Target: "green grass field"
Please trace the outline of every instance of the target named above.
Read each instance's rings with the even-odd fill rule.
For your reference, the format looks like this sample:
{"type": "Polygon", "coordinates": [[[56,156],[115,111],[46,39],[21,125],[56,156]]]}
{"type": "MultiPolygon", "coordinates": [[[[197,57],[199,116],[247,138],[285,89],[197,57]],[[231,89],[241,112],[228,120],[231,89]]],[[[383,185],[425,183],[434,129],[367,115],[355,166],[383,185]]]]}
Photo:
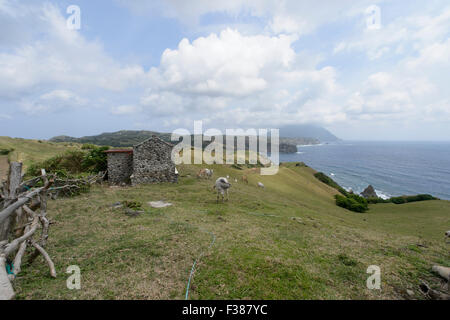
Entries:
{"type": "Polygon", "coordinates": [[[123,187],[95,186],[90,192],[77,197],[49,202],[48,214],[53,222],[47,250],[54,260],[58,273],[57,279],[51,278],[45,264],[39,259],[32,266],[26,264],[14,285],[19,299],[184,299],[191,266],[200,254],[204,253],[195,270],[190,289],[190,299],[406,299],[405,289],[414,290],[415,298],[424,299],[417,289],[421,279],[438,286],[437,278],[430,272],[432,264],[450,266],[449,245],[444,242],[444,233],[450,225],[450,201],[427,201],[400,205],[388,204],[370,205],[370,210],[363,214],[348,211],[335,205],[333,197],[337,191],[317,180],[313,175],[315,171],[308,167],[297,167],[293,164],[284,164],[276,176],[261,176],[248,170],[237,170],[227,166],[214,166],[214,177],[230,175],[232,184],[229,202],[216,204],[216,197],[212,190],[213,180],[198,180],[195,176],[199,166],[179,166],[180,184],[147,185],[136,187],[123,187]],[[145,213],[133,218],[128,216],[120,209],[111,209],[110,204],[123,200],[143,202],[145,213]],[[81,269],[81,290],[67,290],[65,269],[70,265],[78,265],[81,269]],[[366,289],[367,269],[368,265],[378,265],[381,269],[381,290],[366,289]],[[165,200],[173,203],[172,207],[160,209],[149,208],[147,201],[165,200]],[[240,178],[243,173],[249,176],[249,184],[234,183],[234,178],[240,178]],[[265,184],[264,190],[255,187],[258,180],[265,184]],[[214,234],[215,244],[209,249],[214,234]]]}
{"type": "Polygon", "coordinates": [[[41,140],[33,140],[0,136],[0,149],[13,149],[15,150],[8,155],[9,160],[23,162],[25,168],[34,162],[39,162],[63,153],[68,150],[79,149],[81,148],[81,144],[73,143],[58,143],[41,140]]]}

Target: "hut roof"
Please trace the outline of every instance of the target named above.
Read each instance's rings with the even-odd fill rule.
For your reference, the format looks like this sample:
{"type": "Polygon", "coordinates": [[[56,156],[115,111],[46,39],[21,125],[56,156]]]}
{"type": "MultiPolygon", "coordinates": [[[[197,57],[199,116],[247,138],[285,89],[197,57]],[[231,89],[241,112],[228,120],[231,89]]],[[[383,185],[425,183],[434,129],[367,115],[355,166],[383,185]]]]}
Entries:
{"type": "Polygon", "coordinates": [[[163,140],[155,135],[151,135],[153,136],[135,145],[134,144],[134,148],[138,147],[146,142],[150,140],[158,140],[162,142],[168,146],[172,148],[173,146],[174,148],[174,145],[167,142],[163,140]]]}
{"type": "Polygon", "coordinates": [[[106,153],[133,153],[133,150],[131,149],[112,149],[104,151],[106,153]]]}

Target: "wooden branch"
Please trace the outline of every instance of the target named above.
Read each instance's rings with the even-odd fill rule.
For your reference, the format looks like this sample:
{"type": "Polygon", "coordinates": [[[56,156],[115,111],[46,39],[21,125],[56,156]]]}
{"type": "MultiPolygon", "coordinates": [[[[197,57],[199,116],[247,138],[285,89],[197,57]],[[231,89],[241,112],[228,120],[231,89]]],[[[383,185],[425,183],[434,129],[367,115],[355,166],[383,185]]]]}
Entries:
{"type": "Polygon", "coordinates": [[[10,300],[14,298],[15,297],[15,293],[10,282],[8,275],[6,271],[6,258],[4,254],[1,254],[0,257],[0,300],[10,300]]]}
{"type": "Polygon", "coordinates": [[[49,184],[48,183],[48,180],[45,169],[41,169],[41,173],[42,177],[43,180],[45,185],[49,184]]]}
{"type": "Polygon", "coordinates": [[[24,211],[28,214],[28,217],[32,219],[36,216],[37,216],[37,212],[36,214],[31,208],[26,205],[23,205],[22,207],[24,211]]]}
{"type": "Polygon", "coordinates": [[[18,189],[20,185],[22,177],[22,163],[18,162],[11,162],[10,165],[10,171],[8,179],[9,195],[10,198],[15,198],[17,194],[18,189]]]}
{"type": "Polygon", "coordinates": [[[21,243],[18,251],[15,257],[14,262],[14,275],[16,276],[20,273],[21,269],[21,265],[23,256],[25,253],[28,241],[25,241],[21,243]]]}
{"type": "Polygon", "coordinates": [[[42,230],[40,244],[43,248],[45,246],[48,238],[49,221],[46,217],[47,205],[47,196],[45,192],[39,195],[39,197],[41,201],[40,214],[39,219],[41,223],[42,227],[42,230]]]}
{"type": "MultiPolygon", "coordinates": [[[[1,190],[0,206],[0,299],[12,299],[15,295],[11,282],[14,278],[21,270],[22,260],[26,252],[26,248],[30,243],[34,248],[33,256],[41,254],[48,265],[50,269],[50,275],[56,279],[56,272],[54,264],[50,257],[44,248],[48,239],[48,231],[50,223],[46,216],[47,212],[47,203],[50,187],[54,182],[54,177],[49,178],[43,168],[41,171],[41,176],[21,183],[21,163],[15,163],[10,165],[10,172],[8,182],[1,190]],[[6,264],[7,258],[15,252],[14,267],[14,275],[8,275],[6,271],[6,264]],[[42,227],[42,232],[38,243],[32,239],[40,224],[42,227]],[[30,188],[38,183],[41,178],[45,186],[30,191],[30,188]],[[14,233],[17,238],[8,243],[8,237],[14,233]],[[13,222],[20,227],[14,228],[13,222]],[[40,207],[40,211],[33,211],[40,207]],[[12,215],[17,214],[17,219],[12,215]],[[21,193],[24,190],[28,191],[21,193]]],[[[75,188],[79,188],[80,183],[88,186],[87,181],[76,181],[74,186],[64,186],[60,188],[61,190],[75,188]]]]}
{"type": "Polygon", "coordinates": [[[6,208],[0,212],[0,224],[10,216],[17,209],[25,204],[34,196],[38,194],[43,190],[44,190],[44,187],[42,187],[30,192],[24,196],[20,197],[17,201],[6,208]]]}
{"type": "Polygon", "coordinates": [[[47,181],[45,186],[43,187],[38,188],[20,197],[17,201],[6,208],[0,212],[0,224],[2,224],[4,220],[10,216],[14,211],[28,202],[31,198],[40,193],[49,189],[53,182],[53,180],[49,180],[51,181],[47,181]]]}
{"type": "Polygon", "coordinates": [[[429,287],[426,283],[422,282],[420,285],[420,290],[430,298],[434,300],[450,300],[450,295],[445,293],[440,292],[429,287]]]}
{"type": "MultiPolygon", "coordinates": [[[[9,171],[7,183],[6,187],[7,189],[7,198],[3,204],[7,206],[15,200],[17,193],[22,177],[21,173],[22,171],[22,163],[16,162],[12,162],[9,167],[9,171]]],[[[0,240],[7,240],[11,232],[14,227],[15,221],[15,217],[12,215],[16,212],[13,210],[10,215],[0,222],[0,240]]]]}
{"type": "Polygon", "coordinates": [[[2,191],[0,196],[2,197],[0,198],[7,199],[8,197],[8,189],[6,181],[2,181],[2,186],[1,191],[2,191]]]}
{"type": "MultiPolygon", "coordinates": [[[[20,273],[21,269],[21,265],[23,256],[25,253],[28,241],[29,240],[26,240],[21,243],[14,260],[14,275],[16,276],[20,273]]],[[[38,217],[38,215],[30,209],[25,205],[22,207],[27,215],[34,220],[25,226],[24,233],[25,234],[29,231],[32,226],[34,221],[36,221],[34,219],[38,217]]]]}
{"type": "Polygon", "coordinates": [[[51,259],[47,252],[38,244],[33,242],[32,245],[42,254],[50,269],[50,275],[54,278],[56,278],[56,271],[54,265],[54,264],[51,259]]]}
{"type": "Polygon", "coordinates": [[[38,225],[39,217],[36,217],[33,222],[31,226],[29,231],[22,236],[14,240],[10,243],[5,246],[4,253],[6,257],[7,257],[16,250],[23,241],[25,241],[31,237],[36,232],[38,225]]]}
{"type": "Polygon", "coordinates": [[[19,187],[19,192],[25,192],[29,190],[29,188],[34,187],[42,178],[40,175],[39,177],[35,177],[26,181],[22,182],[19,187]]]}
{"type": "Polygon", "coordinates": [[[65,189],[75,188],[80,189],[80,187],[76,185],[64,185],[66,186],[56,187],[52,188],[51,190],[52,192],[56,190],[60,190],[65,189]]]}
{"type": "Polygon", "coordinates": [[[25,227],[28,223],[27,222],[28,220],[26,212],[25,213],[22,206],[21,208],[17,209],[16,212],[15,225],[14,229],[11,230],[11,233],[14,234],[15,237],[19,237],[24,234],[25,227]]]}
{"type": "Polygon", "coordinates": [[[29,209],[33,210],[33,211],[40,207],[40,199],[36,197],[37,198],[33,198],[33,199],[29,205],[28,204],[29,209]]]}

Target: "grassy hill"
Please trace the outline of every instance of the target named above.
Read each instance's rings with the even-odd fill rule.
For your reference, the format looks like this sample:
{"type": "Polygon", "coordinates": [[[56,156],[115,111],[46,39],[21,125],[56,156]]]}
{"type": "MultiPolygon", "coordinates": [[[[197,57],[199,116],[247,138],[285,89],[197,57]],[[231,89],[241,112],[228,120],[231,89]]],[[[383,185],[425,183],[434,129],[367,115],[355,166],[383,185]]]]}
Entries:
{"type": "Polygon", "coordinates": [[[93,136],[88,136],[77,138],[66,136],[60,136],[54,137],[49,141],[54,142],[61,142],[86,143],[90,143],[98,145],[106,146],[121,147],[130,147],[139,143],[155,135],[159,137],[165,141],[170,142],[171,133],[161,133],[150,131],[141,130],[137,131],[129,130],[116,131],[118,132],[104,133],[93,136]]]}
{"type": "MultiPolygon", "coordinates": [[[[333,197],[337,191],[316,179],[312,168],[285,163],[276,176],[261,176],[250,169],[238,170],[228,166],[213,166],[215,173],[214,177],[230,175],[233,184],[229,202],[216,204],[211,181],[195,179],[195,175],[200,167],[192,165],[179,165],[180,183],[126,187],[94,186],[89,194],[49,202],[48,214],[54,224],[50,228],[48,251],[55,263],[58,273],[57,279],[50,278],[45,263],[35,263],[32,267],[25,265],[15,284],[19,299],[183,299],[193,262],[204,253],[195,270],[190,289],[189,299],[406,299],[405,289],[413,289],[416,298],[423,298],[417,287],[422,279],[437,287],[437,278],[429,271],[433,264],[450,265],[448,246],[444,241],[443,234],[450,224],[450,201],[426,201],[399,205],[391,204],[370,205],[370,210],[363,214],[351,212],[336,206],[333,197]],[[113,203],[124,200],[141,202],[145,213],[133,218],[128,216],[120,209],[111,209],[113,203]],[[66,289],[66,267],[76,264],[81,268],[82,289],[78,291],[66,289]],[[381,269],[382,290],[368,290],[366,286],[368,265],[378,265],[381,269]],[[149,208],[147,201],[164,200],[174,203],[172,207],[157,209],[149,208]],[[249,185],[233,181],[244,174],[249,177],[249,185]],[[265,191],[256,187],[258,181],[264,182],[265,191]]],[[[78,144],[62,143],[6,138],[1,137],[0,148],[15,148],[10,157],[29,163],[43,160],[68,149],[79,148],[78,144]]]]}
{"type": "Polygon", "coordinates": [[[200,166],[187,165],[179,166],[180,183],[126,187],[96,186],[90,193],[68,199],[60,199],[49,203],[48,214],[55,224],[51,226],[48,248],[58,271],[57,279],[50,278],[44,263],[38,263],[29,268],[25,264],[22,275],[15,281],[18,298],[50,299],[183,299],[193,262],[204,252],[196,267],[190,290],[189,299],[401,299],[406,297],[405,289],[413,289],[417,298],[424,298],[418,292],[418,284],[422,278],[433,284],[437,283],[430,270],[433,263],[450,266],[450,261],[443,234],[450,223],[450,201],[428,201],[401,205],[387,204],[371,205],[369,211],[363,214],[351,212],[336,206],[333,198],[336,190],[315,179],[313,169],[288,163],[281,167],[279,174],[272,176],[262,176],[250,170],[237,170],[227,166],[212,166],[215,171],[214,177],[230,175],[233,184],[229,202],[216,204],[211,181],[198,180],[194,177],[200,166]],[[112,209],[111,204],[123,200],[142,202],[145,213],[133,218],[128,216],[120,209],[112,209]],[[82,290],[67,290],[65,269],[70,265],[77,265],[81,268],[82,290]],[[378,265],[381,269],[382,290],[368,290],[366,286],[368,265],[378,265]],[[158,200],[172,201],[173,206],[161,209],[150,208],[146,202],[158,200]],[[243,173],[249,176],[249,184],[234,183],[234,178],[240,178],[243,173]],[[265,190],[255,187],[258,181],[265,183],[265,190]]]}
{"type": "Polygon", "coordinates": [[[77,143],[69,142],[60,143],[42,140],[31,140],[27,139],[6,137],[2,136],[0,139],[0,150],[3,149],[14,150],[8,154],[9,161],[18,161],[23,162],[25,167],[29,165],[33,162],[39,162],[47,159],[53,156],[64,153],[66,150],[75,149],[80,149],[81,145],[77,143]]]}
{"type": "MultiPolygon", "coordinates": [[[[93,136],[88,136],[77,138],[66,136],[60,136],[54,137],[49,141],[54,142],[90,143],[103,146],[124,147],[130,147],[139,143],[155,135],[167,142],[172,143],[177,143],[172,141],[171,140],[171,133],[162,133],[151,131],[140,130],[140,131],[127,130],[117,131],[118,132],[104,133],[93,136]]],[[[284,152],[293,153],[297,152],[296,145],[302,145],[319,144],[320,140],[313,138],[303,138],[299,137],[291,138],[280,138],[280,152],[284,152]]],[[[203,141],[203,147],[205,147],[211,142],[207,141],[203,141]]],[[[268,143],[269,143],[268,147],[270,150],[270,138],[268,143]]],[[[248,146],[248,137],[245,142],[248,146]]],[[[193,134],[191,137],[193,145],[193,134]]]]}

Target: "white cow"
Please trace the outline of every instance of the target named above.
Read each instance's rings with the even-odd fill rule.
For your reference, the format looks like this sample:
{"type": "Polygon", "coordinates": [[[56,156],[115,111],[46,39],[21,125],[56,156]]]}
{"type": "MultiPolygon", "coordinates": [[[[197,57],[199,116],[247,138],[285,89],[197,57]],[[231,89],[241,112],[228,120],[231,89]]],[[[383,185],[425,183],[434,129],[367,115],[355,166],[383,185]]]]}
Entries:
{"type": "Polygon", "coordinates": [[[213,175],[214,171],[215,170],[206,168],[204,169],[200,169],[200,170],[197,175],[198,178],[203,178],[210,179],[213,175]]]}
{"type": "Polygon", "coordinates": [[[222,197],[222,202],[224,202],[224,197],[226,194],[226,200],[228,201],[229,199],[228,194],[228,190],[231,186],[231,185],[225,177],[219,177],[216,181],[214,187],[216,189],[217,193],[217,204],[219,201],[219,196],[221,193],[222,197]]]}

